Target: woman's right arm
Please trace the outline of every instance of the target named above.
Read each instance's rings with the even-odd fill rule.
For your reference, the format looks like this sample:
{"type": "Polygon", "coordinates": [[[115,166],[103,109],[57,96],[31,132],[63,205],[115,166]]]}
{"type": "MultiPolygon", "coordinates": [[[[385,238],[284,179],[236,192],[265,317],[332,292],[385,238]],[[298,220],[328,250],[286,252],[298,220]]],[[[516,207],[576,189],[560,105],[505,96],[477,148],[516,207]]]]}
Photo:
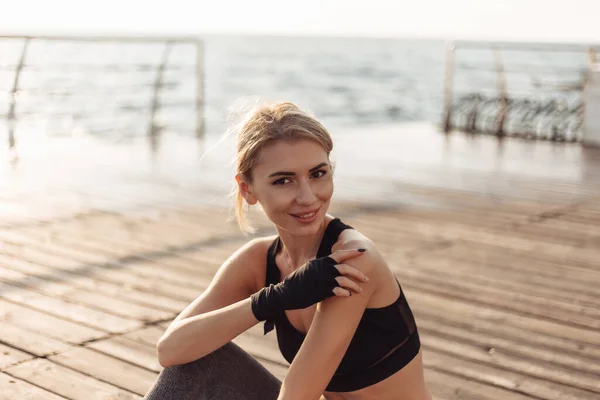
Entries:
{"type": "Polygon", "coordinates": [[[158,361],[164,367],[192,362],[211,353],[258,323],[252,311],[250,297],[260,285],[259,277],[263,276],[258,268],[266,268],[266,249],[269,243],[263,239],[256,239],[251,241],[236,252],[221,266],[207,289],[178,315],[159,340],[157,345],[158,361]]]}

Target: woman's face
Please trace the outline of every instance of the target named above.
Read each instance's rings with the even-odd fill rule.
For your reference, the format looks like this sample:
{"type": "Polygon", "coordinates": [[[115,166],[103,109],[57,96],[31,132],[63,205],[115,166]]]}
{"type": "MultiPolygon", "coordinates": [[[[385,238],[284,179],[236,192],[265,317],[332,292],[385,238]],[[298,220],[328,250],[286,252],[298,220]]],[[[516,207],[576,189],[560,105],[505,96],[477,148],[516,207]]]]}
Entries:
{"type": "Polygon", "coordinates": [[[270,220],[281,229],[285,230],[295,235],[315,235],[322,223],[329,206],[333,191],[332,168],[326,151],[315,141],[303,139],[291,141],[276,141],[266,146],[261,152],[259,161],[252,170],[253,183],[240,188],[249,204],[259,202],[270,220]]]}

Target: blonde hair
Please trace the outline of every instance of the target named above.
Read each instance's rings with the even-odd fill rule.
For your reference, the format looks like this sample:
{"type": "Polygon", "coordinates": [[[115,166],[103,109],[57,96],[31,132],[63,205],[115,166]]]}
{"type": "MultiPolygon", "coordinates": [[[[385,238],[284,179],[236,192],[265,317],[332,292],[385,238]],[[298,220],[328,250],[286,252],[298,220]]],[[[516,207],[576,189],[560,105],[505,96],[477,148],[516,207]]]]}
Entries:
{"type": "MultiPolygon", "coordinates": [[[[317,119],[290,102],[280,102],[278,103],[261,105],[249,112],[237,134],[236,165],[236,173],[241,175],[248,183],[252,183],[252,168],[258,161],[261,151],[267,144],[280,140],[290,140],[307,139],[319,143],[329,156],[333,148],[332,138],[326,129],[317,119]]],[[[236,183],[232,194],[235,198],[235,217],[241,230],[245,233],[254,233],[255,229],[248,223],[243,208],[244,199],[236,183]]]]}

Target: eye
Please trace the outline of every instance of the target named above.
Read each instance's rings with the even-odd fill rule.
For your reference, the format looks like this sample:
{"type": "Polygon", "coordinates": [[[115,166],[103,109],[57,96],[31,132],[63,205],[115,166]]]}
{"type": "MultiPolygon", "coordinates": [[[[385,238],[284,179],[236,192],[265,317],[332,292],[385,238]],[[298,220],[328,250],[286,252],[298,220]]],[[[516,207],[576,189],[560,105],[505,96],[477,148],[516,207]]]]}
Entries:
{"type": "Polygon", "coordinates": [[[314,172],[313,172],[312,176],[317,179],[322,177],[326,175],[327,173],[327,171],[325,170],[319,170],[314,172]]]}
{"type": "Polygon", "coordinates": [[[284,185],[288,182],[285,182],[290,180],[287,178],[282,178],[280,179],[279,179],[273,182],[273,185],[284,185]]]}

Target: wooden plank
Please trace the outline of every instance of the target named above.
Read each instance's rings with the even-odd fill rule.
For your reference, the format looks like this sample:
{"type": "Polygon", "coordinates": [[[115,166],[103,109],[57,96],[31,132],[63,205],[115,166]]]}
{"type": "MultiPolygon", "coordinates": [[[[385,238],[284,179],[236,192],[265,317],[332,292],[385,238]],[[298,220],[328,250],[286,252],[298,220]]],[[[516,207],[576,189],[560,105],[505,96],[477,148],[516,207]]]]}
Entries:
{"type": "Polygon", "coordinates": [[[466,360],[453,354],[446,354],[437,350],[423,346],[423,362],[426,369],[444,372],[459,377],[463,380],[473,380],[533,397],[538,399],[551,400],[592,400],[598,398],[598,394],[587,390],[526,375],[526,374],[509,371],[477,362],[466,360]]]}
{"type": "Polygon", "coordinates": [[[579,235],[583,238],[588,237],[592,237],[600,235],[600,212],[596,219],[588,214],[585,218],[578,221],[570,220],[566,217],[573,214],[578,215],[574,212],[552,218],[545,219],[536,223],[535,226],[555,231],[565,232],[566,234],[579,235]]]}
{"type": "Polygon", "coordinates": [[[589,245],[594,236],[591,233],[585,231],[583,227],[579,230],[572,230],[573,227],[566,227],[564,223],[561,223],[560,226],[550,220],[546,220],[536,223],[524,224],[517,227],[516,230],[520,235],[553,243],[558,243],[568,245],[575,247],[584,247],[589,245]]]}
{"type": "Polygon", "coordinates": [[[23,361],[34,358],[29,354],[9,346],[0,343],[0,370],[3,370],[12,365],[17,364],[23,361]]]}
{"type": "Polygon", "coordinates": [[[575,387],[592,392],[600,393],[600,382],[596,373],[585,372],[581,370],[568,369],[549,362],[515,356],[509,351],[497,348],[492,352],[484,347],[460,341],[455,337],[447,337],[430,332],[421,339],[426,348],[437,350],[457,357],[506,370],[518,372],[525,375],[536,377],[541,379],[575,387]]]}
{"type": "Polygon", "coordinates": [[[165,331],[166,329],[159,326],[147,326],[147,327],[122,335],[122,337],[139,343],[145,344],[149,346],[156,347],[159,339],[165,331]]]}
{"type": "MultiPolygon", "coordinates": [[[[165,245],[188,241],[191,237],[195,240],[207,240],[213,237],[218,237],[234,235],[243,236],[236,224],[227,221],[227,215],[221,212],[225,209],[218,208],[202,211],[202,209],[195,208],[190,211],[181,211],[187,214],[185,218],[171,218],[167,221],[161,221],[154,218],[149,218],[147,211],[142,215],[137,215],[133,212],[129,212],[125,215],[120,215],[113,220],[119,224],[118,230],[122,234],[135,234],[135,238],[141,238],[165,245]],[[201,219],[202,229],[197,229],[199,225],[189,220],[194,218],[201,219]]],[[[149,207],[154,209],[154,214],[160,215],[169,210],[180,210],[180,205],[175,206],[161,205],[154,203],[149,207]]],[[[88,219],[81,219],[79,225],[85,225],[89,223],[88,219]]],[[[129,240],[135,239],[130,236],[129,240]]],[[[89,225],[86,229],[90,229],[89,225]]]]}
{"type": "Polygon", "coordinates": [[[428,310],[429,309],[444,310],[448,318],[468,318],[485,321],[492,323],[508,325],[528,331],[532,334],[542,334],[567,339],[575,340],[582,343],[600,347],[600,335],[597,330],[587,329],[517,314],[480,305],[466,301],[447,297],[442,298],[407,284],[403,284],[407,290],[407,298],[412,307],[428,310]]]}
{"type": "Polygon", "coordinates": [[[75,273],[87,276],[92,276],[96,279],[105,282],[126,285],[143,292],[152,294],[157,293],[179,300],[190,301],[197,297],[198,292],[192,289],[176,286],[163,282],[138,276],[127,272],[123,266],[115,265],[105,265],[83,262],[69,258],[58,256],[52,253],[47,252],[43,249],[37,249],[33,246],[20,246],[8,245],[0,241],[0,245],[5,244],[5,245],[0,251],[10,256],[18,258],[29,262],[75,273]]]}
{"type": "Polygon", "coordinates": [[[72,346],[60,340],[54,339],[42,334],[30,331],[4,321],[1,322],[0,329],[0,340],[12,347],[38,356],[47,356],[47,355],[63,351],[72,346]]]}
{"type": "MultiPolygon", "coordinates": [[[[586,286],[600,278],[600,273],[595,270],[559,260],[546,257],[533,251],[512,249],[493,244],[469,242],[458,240],[453,245],[431,251],[431,256],[438,256],[446,259],[458,261],[454,264],[472,263],[489,266],[492,270],[516,272],[521,271],[532,279],[539,277],[546,278],[551,281],[563,281],[568,282],[579,291],[585,291],[595,296],[597,291],[590,292],[586,286]]],[[[428,254],[414,254],[417,261],[421,258],[428,259],[428,254]]]]}
{"type": "MultiPolygon", "coordinates": [[[[162,229],[161,233],[157,236],[140,229],[135,226],[127,229],[119,227],[121,216],[108,216],[100,222],[106,222],[110,219],[114,219],[115,224],[110,224],[109,227],[99,226],[96,218],[88,224],[92,226],[83,225],[83,221],[75,221],[71,223],[64,223],[50,224],[44,228],[46,232],[36,227],[27,230],[27,234],[32,235],[49,237],[53,240],[67,240],[78,239],[79,241],[76,245],[83,243],[87,246],[99,243],[110,244],[110,249],[116,252],[132,252],[134,248],[136,253],[144,253],[144,249],[155,253],[158,247],[164,253],[174,252],[185,243],[199,243],[206,242],[210,247],[215,240],[220,241],[224,239],[228,241],[245,241],[240,231],[235,231],[228,235],[218,235],[212,234],[207,237],[204,235],[198,236],[198,228],[199,224],[204,227],[206,221],[200,221],[196,224],[191,224],[188,229],[183,232],[185,239],[175,241],[175,243],[161,242],[161,237],[167,236],[164,227],[170,223],[169,219],[164,218],[156,222],[158,229],[162,229]]],[[[182,258],[185,254],[179,254],[182,258]]]]}
{"type": "MultiPolygon", "coordinates": [[[[449,255],[453,251],[448,247],[430,254],[419,254],[403,263],[400,268],[413,268],[425,271],[445,272],[459,279],[486,285],[503,287],[518,291],[528,292],[537,296],[557,299],[575,304],[581,304],[591,306],[600,306],[600,299],[595,295],[596,291],[591,280],[574,279],[573,274],[568,274],[569,267],[556,266],[557,268],[539,261],[513,257],[500,253],[496,256],[488,253],[479,261],[475,255],[466,248],[461,249],[465,252],[464,257],[449,255]],[[472,253],[474,257],[469,257],[472,253]]],[[[600,280],[600,270],[598,276],[600,280]]]]}
{"type": "Polygon", "coordinates": [[[142,245],[139,240],[126,242],[108,239],[106,235],[88,240],[84,240],[75,232],[66,233],[59,227],[60,236],[54,241],[67,244],[71,247],[80,247],[83,243],[86,249],[108,256],[114,259],[131,259],[127,261],[127,269],[145,276],[158,277],[183,286],[194,287],[194,280],[190,280],[190,276],[196,279],[211,279],[211,275],[205,274],[198,261],[183,254],[178,254],[176,249],[166,248],[157,260],[152,260],[152,254],[157,250],[155,245],[142,245]]]}
{"type": "Polygon", "coordinates": [[[531,254],[531,258],[556,262],[560,262],[594,270],[598,269],[598,260],[600,256],[600,250],[585,248],[580,248],[576,249],[568,245],[557,243],[550,243],[540,240],[528,238],[521,236],[517,233],[513,234],[507,232],[503,234],[483,231],[474,231],[466,229],[454,232],[448,237],[456,240],[459,239],[466,243],[470,242],[509,249],[510,250],[527,252],[531,254]]]}
{"type": "Polygon", "coordinates": [[[141,399],[142,397],[138,395],[104,382],[71,369],[57,364],[45,359],[35,359],[10,368],[5,371],[9,375],[14,376],[52,392],[73,400],[89,400],[91,395],[94,398],[116,398],[126,400],[141,399]]]}
{"type": "MultiPolygon", "coordinates": [[[[171,272],[170,269],[165,269],[163,265],[151,262],[143,262],[135,261],[136,254],[131,254],[120,257],[113,258],[111,254],[102,254],[98,252],[80,250],[77,255],[71,253],[78,248],[72,244],[61,248],[59,244],[55,244],[51,250],[46,247],[48,246],[38,247],[37,252],[48,252],[53,255],[57,255],[71,261],[75,260],[80,263],[80,268],[88,270],[93,269],[98,269],[109,270],[113,273],[121,277],[126,273],[130,274],[129,282],[136,279],[143,279],[150,280],[158,278],[162,282],[171,284],[175,286],[179,287],[179,292],[190,293],[195,293],[195,281],[190,281],[189,275],[181,274],[177,276],[177,272],[171,272]]],[[[196,272],[196,280],[205,279],[203,274],[196,272]]],[[[19,237],[27,242],[29,238],[19,237]]],[[[35,245],[35,241],[29,242],[35,245]]],[[[6,252],[11,251],[8,248],[6,252]]]]}
{"type": "Polygon", "coordinates": [[[116,316],[81,305],[72,303],[26,289],[22,287],[0,283],[0,297],[15,303],[25,305],[69,321],[75,322],[101,330],[106,330],[112,333],[127,331],[139,327],[142,323],[134,319],[116,316]]]}
{"type": "MultiPolygon", "coordinates": [[[[131,303],[131,301],[108,297],[103,294],[93,292],[89,292],[81,290],[73,290],[63,296],[68,300],[88,306],[94,305],[95,308],[115,316],[134,320],[142,322],[149,322],[157,320],[161,320],[174,317],[173,312],[169,311],[158,310],[142,304],[137,304],[131,303]]],[[[154,299],[148,299],[149,302],[154,299]]]]}
{"type": "Polygon", "coordinates": [[[548,298],[538,297],[525,293],[512,291],[493,285],[481,285],[462,280],[439,271],[437,276],[422,270],[404,267],[404,269],[393,265],[392,269],[405,285],[418,288],[444,298],[454,298],[500,310],[506,310],[520,315],[537,317],[541,319],[566,323],[576,326],[593,329],[600,329],[600,310],[594,307],[568,303],[548,298]]]}
{"type": "Polygon", "coordinates": [[[143,396],[155,381],[157,375],[156,373],[124,361],[115,358],[85,347],[75,347],[65,352],[49,357],[49,360],[61,365],[69,367],[86,375],[91,376],[115,386],[143,396]]]}
{"type": "Polygon", "coordinates": [[[30,282],[39,286],[43,286],[45,293],[60,296],[80,292],[104,294],[109,297],[125,300],[131,304],[145,306],[157,311],[177,312],[183,309],[189,302],[175,299],[155,293],[151,296],[144,292],[136,290],[127,284],[106,282],[76,273],[71,271],[54,268],[19,259],[5,254],[0,254],[0,262],[3,266],[3,271],[11,270],[17,273],[17,275],[6,272],[6,276],[21,276],[20,282],[26,284],[30,282]]]}
{"type": "MultiPolygon", "coordinates": [[[[199,267],[197,261],[194,269],[183,269],[178,267],[174,268],[164,260],[159,263],[149,262],[128,262],[124,270],[133,272],[137,276],[142,276],[148,279],[159,279],[161,283],[170,283],[180,288],[179,291],[181,291],[183,286],[193,288],[202,283],[205,287],[213,277],[205,272],[199,267]],[[164,267],[168,265],[168,269],[164,267]]],[[[73,242],[69,247],[73,248],[73,242]]]]}
{"type": "Polygon", "coordinates": [[[442,199],[460,204],[469,204],[491,203],[500,206],[504,206],[511,207],[515,209],[522,209],[526,212],[534,211],[545,208],[563,206],[565,202],[547,197],[521,197],[508,194],[502,195],[483,191],[450,189],[442,186],[427,185],[422,182],[416,183],[405,181],[395,183],[400,190],[412,194],[416,194],[434,199],[442,199]]]}
{"type": "Polygon", "coordinates": [[[110,338],[89,343],[87,346],[101,352],[131,363],[152,371],[159,372],[163,369],[158,362],[156,351],[156,347],[136,342],[123,337],[116,336],[110,338]]]}
{"type": "Polygon", "coordinates": [[[531,397],[518,392],[493,385],[462,378],[446,372],[429,368],[426,367],[424,372],[426,385],[431,394],[435,400],[495,400],[499,399],[506,400],[531,400],[531,397]]]}
{"type": "Polygon", "coordinates": [[[46,335],[55,339],[63,340],[69,343],[80,343],[104,337],[106,332],[62,319],[57,317],[0,299],[0,321],[10,323],[25,329],[46,335]]]}
{"type": "MultiPolygon", "coordinates": [[[[544,363],[544,366],[553,369],[560,369],[574,373],[580,372],[584,375],[595,376],[600,376],[600,366],[594,362],[594,358],[590,353],[572,354],[567,351],[556,351],[559,349],[544,346],[531,339],[525,342],[512,337],[508,338],[488,330],[479,330],[475,331],[452,325],[439,320],[422,317],[417,321],[421,337],[430,338],[444,338],[460,343],[465,343],[490,354],[491,358],[496,357],[499,353],[512,355],[526,361],[532,361],[538,363],[544,363]]],[[[515,363],[515,367],[509,367],[506,369],[518,369],[515,363]]],[[[468,353],[463,353],[463,356],[468,356],[468,353]]]]}
{"type": "MultiPolygon", "coordinates": [[[[514,349],[521,350],[520,345],[526,345],[533,351],[542,351],[539,358],[550,357],[554,354],[564,354],[567,360],[571,355],[579,359],[589,359],[593,360],[600,359],[600,347],[581,342],[576,338],[563,338],[522,329],[505,324],[500,320],[475,318],[470,314],[462,314],[449,312],[445,307],[429,308],[423,307],[417,302],[412,302],[411,306],[417,318],[417,325],[431,328],[432,325],[442,327],[450,332],[457,330],[464,332],[465,337],[469,337],[471,331],[474,335],[479,333],[490,338],[488,342],[493,343],[497,340],[507,340],[511,342],[521,344],[514,349]]],[[[489,343],[488,348],[494,347],[489,343]]]]}
{"type": "Polygon", "coordinates": [[[7,373],[0,372],[0,396],[0,400],[34,399],[55,400],[62,400],[66,398],[55,394],[31,384],[25,381],[6,374],[7,373]]]}
{"type": "Polygon", "coordinates": [[[564,214],[557,217],[556,220],[563,221],[580,224],[596,226],[600,221],[600,212],[589,209],[586,209],[584,205],[580,205],[573,212],[564,214]]]}

